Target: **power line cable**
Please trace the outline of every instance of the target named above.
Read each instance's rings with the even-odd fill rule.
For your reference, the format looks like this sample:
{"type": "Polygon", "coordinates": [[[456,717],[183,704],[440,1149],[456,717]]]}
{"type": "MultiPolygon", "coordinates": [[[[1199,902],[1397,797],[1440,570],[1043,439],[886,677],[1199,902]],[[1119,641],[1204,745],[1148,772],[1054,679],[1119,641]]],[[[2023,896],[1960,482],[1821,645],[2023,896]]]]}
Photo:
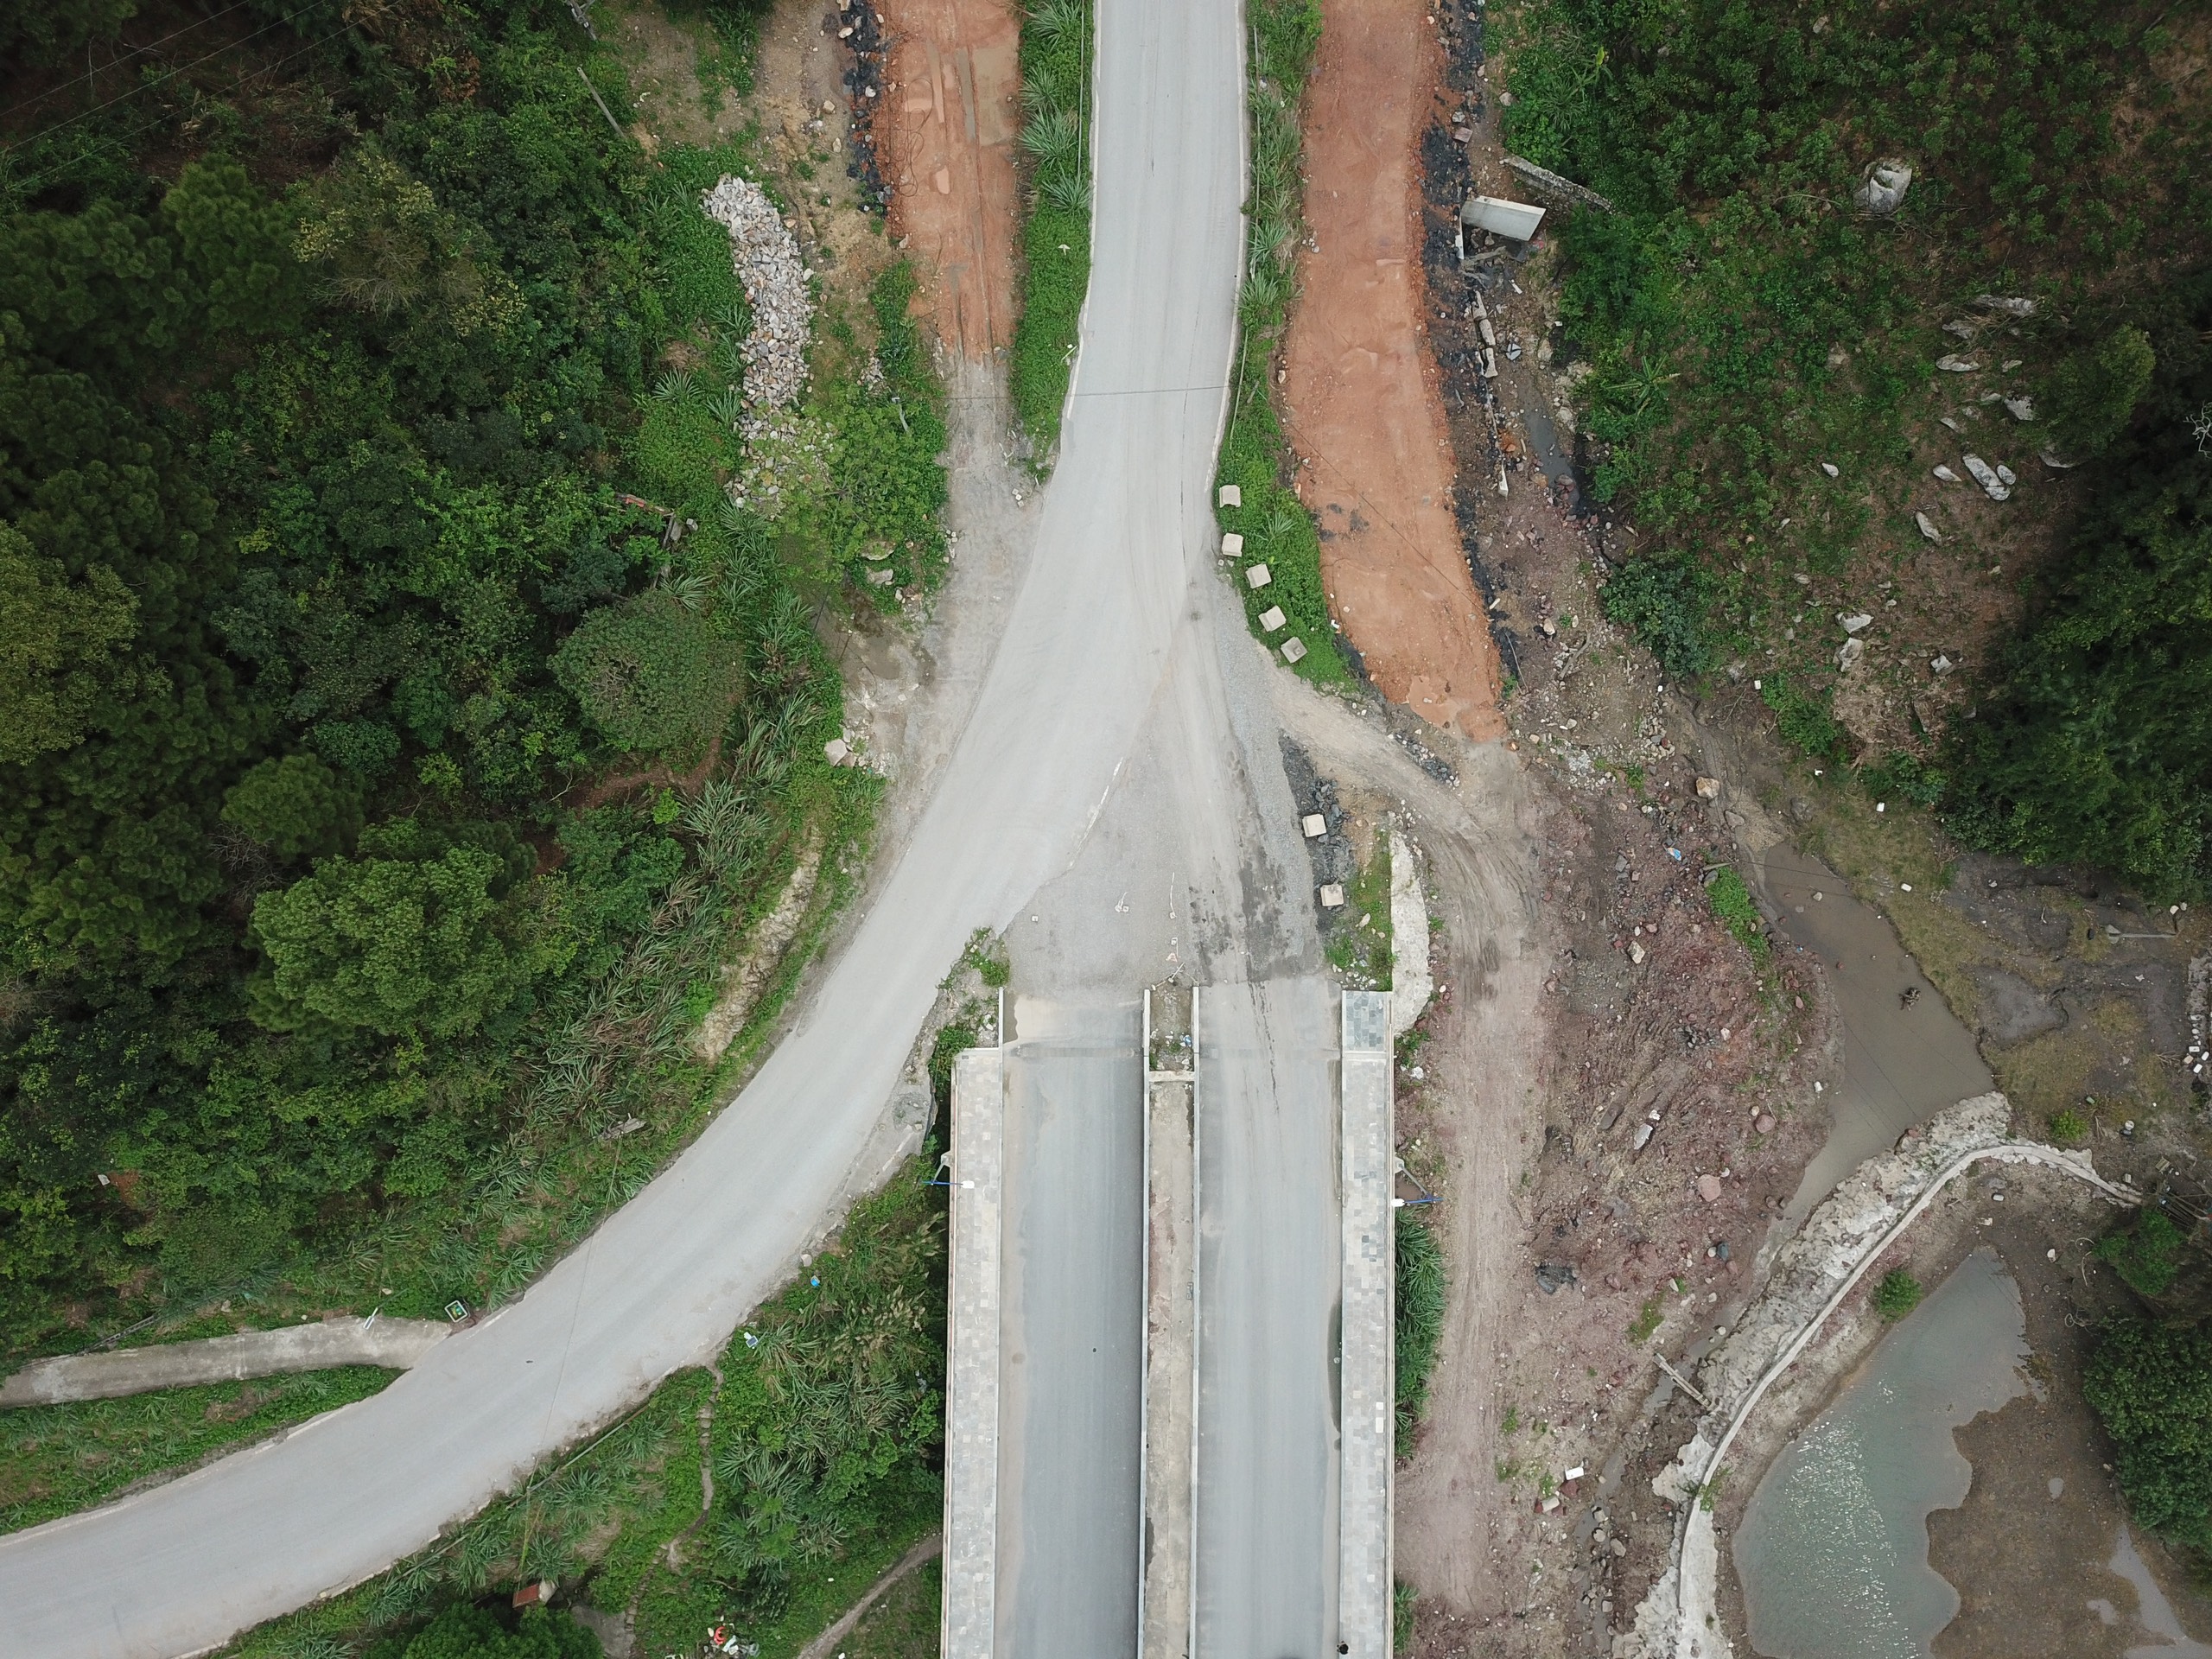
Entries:
{"type": "MultiPolygon", "coordinates": [[[[119,134],[108,135],[97,140],[91,149],[54,164],[41,172],[11,181],[0,176],[0,184],[21,191],[28,191],[70,168],[105,146],[125,146],[128,140],[161,124],[166,116],[157,115],[119,134]]],[[[347,32],[351,26],[342,23],[339,28],[302,47],[241,77],[241,81],[270,73],[347,32]]],[[[0,157],[14,153],[10,148],[0,148],[0,157]]],[[[59,130],[59,124],[48,131],[59,130]]]]}
{"type": "MultiPolygon", "coordinates": [[[[267,23],[247,35],[217,48],[141,85],[56,123],[3,148],[9,153],[35,143],[127,99],[162,85],[230,51],[244,46],[279,26],[288,26],[306,14],[307,8],[267,23]]],[[[350,25],[341,24],[340,29],[321,39],[326,41],[345,32],[350,25]]],[[[276,61],[282,63],[300,54],[295,53],[276,61]]]]}
{"type": "MultiPolygon", "coordinates": [[[[111,70],[120,67],[137,56],[155,51],[187,34],[221,17],[247,3],[249,0],[232,0],[232,3],[220,10],[188,24],[156,41],[135,48],[101,67],[111,70]]],[[[53,97],[75,85],[79,78],[73,76],[68,81],[33,96],[0,111],[0,120],[53,97]]],[[[89,70],[84,79],[91,80],[95,72],[89,70]]]]}

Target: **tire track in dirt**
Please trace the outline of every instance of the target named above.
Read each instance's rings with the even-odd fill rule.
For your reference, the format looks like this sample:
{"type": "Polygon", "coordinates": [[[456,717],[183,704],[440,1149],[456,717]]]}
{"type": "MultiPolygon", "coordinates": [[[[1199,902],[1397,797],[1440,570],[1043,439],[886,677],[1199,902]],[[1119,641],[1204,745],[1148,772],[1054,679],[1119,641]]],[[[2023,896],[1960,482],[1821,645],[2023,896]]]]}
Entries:
{"type": "Polygon", "coordinates": [[[1018,17],[1009,0],[880,0],[877,8],[889,45],[888,107],[879,120],[891,233],[912,258],[921,286],[920,300],[943,345],[970,360],[993,357],[1010,344],[1015,316],[1013,248],[1020,206],[1014,152],[1020,128],[1018,17]]]}
{"type": "Polygon", "coordinates": [[[1334,616],[1382,692],[1433,723],[1483,741],[1501,735],[1498,656],[1453,516],[1453,461],[1425,333],[1428,299],[1421,260],[1418,138],[1442,64],[1438,41],[1418,0],[1325,0],[1323,35],[1304,110],[1308,243],[1299,261],[1301,296],[1291,321],[1281,389],[1290,443],[1300,456],[1299,492],[1320,524],[1324,582],[1334,616]]]}

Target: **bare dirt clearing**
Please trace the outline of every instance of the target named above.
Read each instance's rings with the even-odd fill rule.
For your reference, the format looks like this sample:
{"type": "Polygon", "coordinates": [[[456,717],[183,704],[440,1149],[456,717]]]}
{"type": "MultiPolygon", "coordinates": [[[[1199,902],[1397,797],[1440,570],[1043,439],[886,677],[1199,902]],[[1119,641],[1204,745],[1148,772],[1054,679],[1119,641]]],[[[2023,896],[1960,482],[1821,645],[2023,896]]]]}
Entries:
{"type": "Polygon", "coordinates": [[[1006,0],[884,0],[879,10],[888,42],[889,73],[876,126],[891,201],[891,232],[914,260],[925,303],[944,345],[968,359],[987,358],[1010,343],[1015,316],[1013,250],[1020,209],[1014,149],[1020,127],[1018,18],[1006,0]]]}
{"type": "Polygon", "coordinates": [[[1453,516],[1452,454],[1422,337],[1427,292],[1421,265],[1416,139],[1440,63],[1432,25],[1416,0],[1327,0],[1322,39],[1303,112],[1308,183],[1303,208],[1311,237],[1297,264],[1302,294],[1289,327],[1281,389],[1289,442],[1301,459],[1299,493],[1319,521],[1324,582],[1332,613],[1382,693],[1431,721],[1478,739],[1497,736],[1498,661],[1453,516]]]}

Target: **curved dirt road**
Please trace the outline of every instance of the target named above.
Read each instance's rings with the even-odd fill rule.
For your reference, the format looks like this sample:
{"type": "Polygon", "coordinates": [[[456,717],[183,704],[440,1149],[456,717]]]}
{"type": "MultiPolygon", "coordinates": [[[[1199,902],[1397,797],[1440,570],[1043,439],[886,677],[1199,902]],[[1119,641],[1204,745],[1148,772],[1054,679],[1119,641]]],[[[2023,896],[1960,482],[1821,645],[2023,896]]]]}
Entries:
{"type": "Polygon", "coordinates": [[[685,1155],[519,1300],[435,1351],[378,1396],[139,1497],[0,1540],[0,1656],[147,1659],[205,1649],[244,1628],[374,1573],[512,1485],[545,1452],[610,1420],[674,1369],[705,1358],[790,1268],[876,1122],[945,968],[974,926],[1000,927],[1079,850],[1160,685],[1185,595],[1211,564],[1210,476],[1224,404],[1242,238],[1242,105],[1237,8],[1229,0],[1100,0],[1096,256],[1071,413],[1034,554],[976,710],[906,853],[792,1035],[685,1155]]]}

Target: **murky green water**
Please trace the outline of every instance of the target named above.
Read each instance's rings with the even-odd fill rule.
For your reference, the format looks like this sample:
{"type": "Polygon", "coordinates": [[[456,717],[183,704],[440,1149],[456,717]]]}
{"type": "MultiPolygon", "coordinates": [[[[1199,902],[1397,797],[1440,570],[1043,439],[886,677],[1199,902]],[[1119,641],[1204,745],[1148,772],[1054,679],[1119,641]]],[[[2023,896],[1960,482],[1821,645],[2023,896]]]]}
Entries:
{"type": "Polygon", "coordinates": [[[1778,1457],[1756,1491],[1733,1541],[1733,1560],[1745,1595],[1752,1646],[1767,1659],[1925,1659],[1932,1639],[1958,1611],[1957,1592],[1928,1566],[1927,1514],[1964,1500],[1972,1469],[1956,1448],[1952,1430],[2026,1391],[2024,1319],[2018,1287],[1992,1251],[1975,1251],[1881,1343],[1839,1398],[1778,1457]]]}

